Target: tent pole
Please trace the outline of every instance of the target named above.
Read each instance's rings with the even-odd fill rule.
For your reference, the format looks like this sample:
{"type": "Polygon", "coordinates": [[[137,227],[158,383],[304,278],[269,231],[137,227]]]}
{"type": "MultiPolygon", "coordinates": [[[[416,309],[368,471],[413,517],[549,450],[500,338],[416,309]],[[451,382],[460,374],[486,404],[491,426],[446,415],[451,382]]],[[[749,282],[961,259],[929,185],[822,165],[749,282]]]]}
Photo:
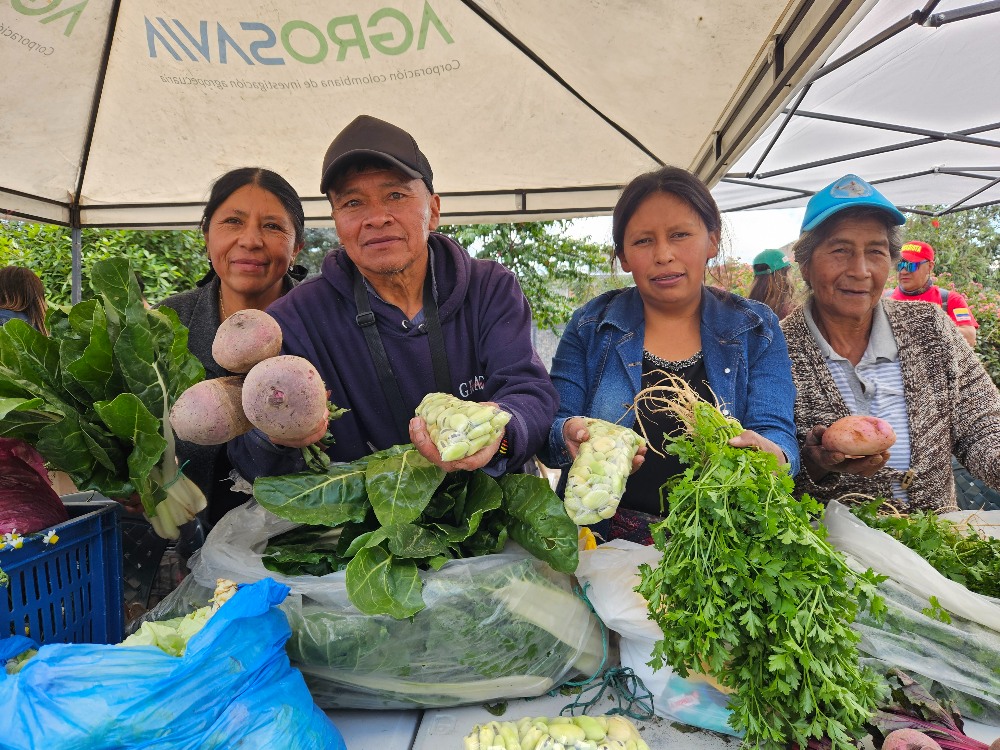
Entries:
{"type": "Polygon", "coordinates": [[[71,304],[78,304],[82,298],[82,232],[79,208],[74,206],[71,210],[71,255],[72,259],[71,278],[71,304]]]}

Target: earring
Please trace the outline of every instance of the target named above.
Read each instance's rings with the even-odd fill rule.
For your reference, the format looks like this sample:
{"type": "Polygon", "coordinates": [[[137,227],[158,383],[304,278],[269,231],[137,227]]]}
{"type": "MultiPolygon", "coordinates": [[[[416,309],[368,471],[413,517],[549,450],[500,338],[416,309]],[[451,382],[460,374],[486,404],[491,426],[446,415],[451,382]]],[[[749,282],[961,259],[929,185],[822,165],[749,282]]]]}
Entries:
{"type": "Polygon", "coordinates": [[[290,264],[288,268],[288,273],[292,272],[294,268],[294,264],[290,264]]]}

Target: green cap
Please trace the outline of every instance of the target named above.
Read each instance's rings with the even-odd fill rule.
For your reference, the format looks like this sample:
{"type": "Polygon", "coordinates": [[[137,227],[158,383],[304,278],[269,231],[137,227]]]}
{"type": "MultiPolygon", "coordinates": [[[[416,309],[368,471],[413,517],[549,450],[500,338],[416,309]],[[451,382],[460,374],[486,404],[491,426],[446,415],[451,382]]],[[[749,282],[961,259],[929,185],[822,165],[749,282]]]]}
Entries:
{"type": "Polygon", "coordinates": [[[769,249],[761,252],[753,259],[752,265],[755,276],[769,274],[790,266],[790,262],[781,249],[769,249]]]}

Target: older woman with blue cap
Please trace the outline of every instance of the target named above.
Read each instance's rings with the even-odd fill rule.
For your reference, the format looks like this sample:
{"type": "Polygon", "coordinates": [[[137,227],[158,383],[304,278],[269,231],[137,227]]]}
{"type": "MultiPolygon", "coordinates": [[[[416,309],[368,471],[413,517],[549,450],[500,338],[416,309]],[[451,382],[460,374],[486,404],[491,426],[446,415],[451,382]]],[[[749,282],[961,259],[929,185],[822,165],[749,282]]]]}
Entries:
{"type": "Polygon", "coordinates": [[[971,349],[940,307],[899,302],[881,298],[889,275],[900,255],[901,229],[906,217],[869,183],[855,175],[846,175],[815,194],[807,205],[800,237],[792,250],[810,294],[804,305],[782,321],[792,363],[796,388],[795,419],[804,467],[796,479],[796,490],[824,500],[852,493],[893,499],[901,508],[941,510],[955,506],[955,489],[950,457],[954,454],[972,473],[994,488],[1000,487],[1000,394],[971,349]],[[888,452],[859,458],[823,448],[822,437],[827,427],[842,416],[870,415],[890,422],[897,440],[888,452]]]}

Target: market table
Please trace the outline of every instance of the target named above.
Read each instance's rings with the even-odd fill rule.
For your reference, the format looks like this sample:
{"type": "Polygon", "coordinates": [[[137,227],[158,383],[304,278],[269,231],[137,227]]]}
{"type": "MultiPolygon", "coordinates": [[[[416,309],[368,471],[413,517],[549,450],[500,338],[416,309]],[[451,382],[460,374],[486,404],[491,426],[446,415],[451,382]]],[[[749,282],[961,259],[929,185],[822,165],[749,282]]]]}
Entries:
{"type": "MultiPolygon", "coordinates": [[[[333,710],[326,712],[344,736],[348,750],[461,750],[463,737],[474,725],[495,719],[513,720],[526,716],[556,716],[571,700],[565,696],[557,695],[525,700],[510,701],[502,717],[493,716],[481,706],[468,706],[445,709],[387,711],[333,710]]],[[[651,750],[736,750],[739,746],[739,739],[689,727],[655,716],[651,721],[634,721],[651,750]]],[[[965,730],[968,735],[987,743],[1000,737],[1000,728],[966,721],[965,730]]],[[[614,705],[611,700],[604,700],[588,713],[595,715],[605,713],[614,705]]]]}

